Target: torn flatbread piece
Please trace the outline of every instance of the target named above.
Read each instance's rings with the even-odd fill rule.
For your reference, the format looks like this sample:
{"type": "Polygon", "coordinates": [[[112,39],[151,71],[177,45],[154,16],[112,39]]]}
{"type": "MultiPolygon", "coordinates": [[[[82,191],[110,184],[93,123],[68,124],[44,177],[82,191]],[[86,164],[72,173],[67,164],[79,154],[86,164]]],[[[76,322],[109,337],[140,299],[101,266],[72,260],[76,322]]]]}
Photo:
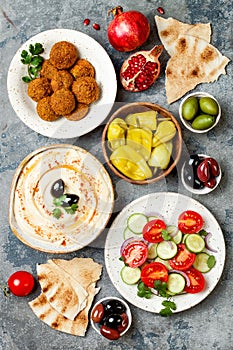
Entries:
{"type": "MultiPolygon", "coordinates": [[[[72,286],[72,283],[66,277],[62,270],[55,267],[50,264],[41,264],[37,266],[37,270],[38,280],[40,284],[42,292],[44,293],[48,301],[54,309],[58,312],[62,314],[66,317],[72,320],[74,319],[80,310],[79,293],[79,289],[74,287],[74,282],[72,286]]],[[[87,293],[85,297],[86,300],[87,293]]]]}
{"type": "Polygon", "coordinates": [[[169,104],[179,99],[187,92],[191,90],[200,83],[208,83],[217,80],[221,74],[226,74],[225,68],[230,60],[224,56],[213,46],[204,40],[190,35],[180,35],[176,42],[174,55],[168,61],[166,69],[166,80],[165,84],[166,90],[167,100],[169,104]]]}
{"type": "Polygon", "coordinates": [[[170,17],[170,18],[166,19],[156,15],[155,20],[157,27],[159,37],[164,47],[170,56],[174,55],[175,51],[176,40],[177,40],[180,34],[185,34],[194,36],[204,40],[210,43],[211,33],[211,28],[210,23],[202,23],[190,24],[184,23],[170,17]]]}
{"type": "Polygon", "coordinates": [[[96,288],[96,283],[100,278],[102,270],[102,266],[94,261],[90,258],[75,258],[71,260],[55,259],[48,260],[46,264],[37,265],[37,269],[38,279],[41,286],[41,294],[35,299],[29,302],[29,305],[38,318],[54,329],[64,332],[79,336],[84,336],[88,325],[88,314],[95,295],[99,292],[99,288],[96,288]]]}
{"type": "Polygon", "coordinates": [[[53,263],[54,263],[69,274],[74,278],[85,288],[87,288],[91,283],[96,281],[99,280],[101,273],[102,269],[101,265],[93,261],[93,259],[89,258],[73,258],[72,260],[58,259],[52,259],[53,263]]]}
{"type": "Polygon", "coordinates": [[[56,330],[78,336],[85,336],[86,331],[88,324],[88,314],[93,301],[94,296],[99,291],[95,287],[95,283],[92,283],[88,288],[87,307],[79,313],[73,321],[67,318],[63,315],[57,312],[51,305],[48,301],[44,293],[42,293],[35,299],[29,303],[29,305],[38,318],[52,328],[56,330]]]}

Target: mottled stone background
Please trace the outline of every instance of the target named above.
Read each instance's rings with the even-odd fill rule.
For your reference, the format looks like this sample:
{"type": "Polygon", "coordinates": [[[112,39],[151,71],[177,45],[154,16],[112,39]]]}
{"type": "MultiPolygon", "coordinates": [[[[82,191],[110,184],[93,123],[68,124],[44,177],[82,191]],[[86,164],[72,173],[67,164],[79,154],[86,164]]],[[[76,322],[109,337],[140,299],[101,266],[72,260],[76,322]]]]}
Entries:
{"type": "MultiPolygon", "coordinates": [[[[12,178],[18,165],[27,154],[39,147],[51,144],[55,142],[60,143],[66,142],[80,146],[91,152],[104,163],[100,142],[103,125],[81,138],[65,140],[55,140],[42,136],[31,130],[21,122],[10,105],[7,93],[7,74],[10,62],[18,48],[28,39],[42,31],[55,28],[67,28],[83,32],[93,37],[105,48],[114,63],[117,75],[123,61],[129,54],[116,52],[108,42],[106,30],[111,19],[107,14],[108,10],[117,5],[122,5],[125,10],[134,9],[141,11],[147,16],[151,24],[151,36],[143,48],[148,49],[159,42],[154,21],[158,6],[162,6],[165,11],[164,17],[172,17],[188,23],[211,22],[213,32],[211,41],[223,54],[232,59],[233,53],[233,37],[232,24],[233,16],[232,1],[214,0],[176,0],[146,1],[122,0],[121,3],[114,1],[75,0],[57,1],[53,0],[35,1],[18,0],[14,1],[0,0],[0,7],[0,149],[0,201],[1,205],[0,224],[0,283],[4,284],[10,274],[19,269],[24,269],[36,274],[36,263],[42,263],[54,256],[33,250],[19,241],[10,230],[8,219],[8,200],[12,178]],[[84,27],[83,22],[84,18],[90,18],[91,23],[98,22],[102,28],[96,32],[91,25],[84,27]]],[[[133,324],[127,335],[117,342],[110,342],[96,334],[92,328],[88,327],[86,337],[82,338],[55,331],[37,319],[27,304],[39,291],[25,298],[6,297],[0,292],[0,350],[82,349],[141,350],[145,349],[182,350],[232,350],[233,314],[232,292],[233,288],[233,248],[232,244],[233,224],[232,183],[233,167],[232,163],[233,147],[232,126],[233,122],[232,111],[232,62],[227,67],[227,75],[220,77],[218,81],[211,84],[201,84],[195,89],[211,93],[220,101],[222,108],[222,117],[218,126],[207,134],[200,135],[190,133],[182,127],[185,152],[194,152],[205,153],[215,157],[221,165],[223,173],[221,184],[214,192],[205,196],[193,196],[210,210],[215,216],[222,228],[226,243],[226,264],[221,280],[209,297],[194,308],[165,319],[132,306],[133,324]]],[[[179,166],[166,180],[147,186],[130,185],[116,178],[110,172],[117,196],[114,214],[121,210],[127,203],[147,193],[162,191],[173,191],[189,195],[180,183],[179,166]]],[[[168,56],[165,51],[161,56],[162,72],[156,84],[146,92],[137,94],[125,92],[119,85],[116,102],[133,101],[148,101],[160,104],[172,111],[179,121],[178,113],[179,101],[169,106],[166,101],[164,84],[165,80],[164,72],[168,56]]],[[[104,239],[107,229],[102,236],[91,246],[71,254],[67,254],[65,258],[80,257],[91,257],[104,265],[104,239]]],[[[112,284],[104,267],[102,277],[98,285],[102,288],[96,299],[111,295],[120,296],[112,284]]]]}

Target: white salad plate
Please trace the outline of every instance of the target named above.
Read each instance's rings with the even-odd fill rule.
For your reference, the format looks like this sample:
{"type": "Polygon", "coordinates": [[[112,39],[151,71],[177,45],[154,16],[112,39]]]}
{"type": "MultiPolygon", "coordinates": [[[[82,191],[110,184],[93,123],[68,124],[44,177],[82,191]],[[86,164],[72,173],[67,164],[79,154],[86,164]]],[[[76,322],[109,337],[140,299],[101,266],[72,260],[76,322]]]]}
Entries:
{"type": "Polygon", "coordinates": [[[21,162],[16,171],[12,182],[9,205],[9,221],[12,231],[19,240],[34,249],[50,253],[66,253],[78,250],[88,245],[100,235],[104,229],[111,215],[114,202],[114,194],[111,180],[107,172],[98,159],[82,148],[66,144],[52,145],[38,149],[31,153],[21,162]],[[75,212],[71,213],[67,211],[62,206],[57,207],[54,201],[54,197],[51,191],[53,184],[61,178],[64,183],[64,194],[71,194],[79,196],[78,206],[75,212]],[[56,208],[60,209],[62,215],[58,218],[53,214],[56,208]]]}
{"type": "Polygon", "coordinates": [[[117,88],[117,82],[115,70],[111,60],[104,48],[95,40],[84,33],[68,29],[54,29],[39,33],[28,40],[18,49],[10,64],[7,81],[7,87],[10,102],[15,112],[22,121],[31,129],[45,136],[58,139],[63,138],[72,138],[81,136],[91,131],[101,124],[107,116],[110,111],[115,100],[117,88]],[[53,122],[48,122],[41,119],[36,112],[36,103],[27,95],[27,83],[22,82],[22,77],[27,75],[27,66],[21,63],[21,54],[23,50],[28,51],[30,44],[41,43],[44,48],[44,53],[40,54],[45,58],[49,58],[49,54],[52,46],[58,41],[68,41],[72,43],[77,47],[80,58],[87,59],[94,66],[96,73],[95,78],[100,88],[100,96],[99,100],[92,104],[86,117],[79,121],[70,121],[64,118],[58,120],[53,122]]]}
{"type": "Polygon", "coordinates": [[[162,304],[163,298],[153,294],[150,299],[142,298],[137,296],[137,285],[128,285],[123,282],[120,275],[120,271],[124,265],[122,261],[119,260],[120,256],[120,248],[124,240],[123,233],[126,226],[128,217],[134,213],[143,213],[150,216],[160,214],[167,225],[177,225],[179,215],[186,210],[192,210],[198,212],[203,217],[204,223],[203,229],[212,234],[209,242],[211,246],[217,252],[209,252],[216,257],[216,264],[208,273],[204,274],[205,282],[205,287],[203,291],[195,294],[183,294],[175,296],[171,299],[175,302],[177,309],[173,312],[179,312],[190,308],[196,305],[206,298],[216,286],[220,278],[223,271],[225,259],[225,244],[222,231],[217,221],[207,208],[194,199],[181,194],[169,192],[161,192],[146,195],[135,200],[128,204],[118,215],[113,222],[107,236],[105,247],[105,262],[108,274],[113,284],[121,295],[129,302],[138,307],[147,311],[157,313],[163,308],[162,304]]]}

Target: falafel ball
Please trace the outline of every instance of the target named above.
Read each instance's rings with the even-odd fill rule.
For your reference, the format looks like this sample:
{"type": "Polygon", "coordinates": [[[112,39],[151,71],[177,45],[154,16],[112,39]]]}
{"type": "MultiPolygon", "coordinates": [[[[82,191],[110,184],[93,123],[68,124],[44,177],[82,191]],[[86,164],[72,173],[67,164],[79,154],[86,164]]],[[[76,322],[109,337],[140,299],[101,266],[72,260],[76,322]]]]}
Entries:
{"type": "Polygon", "coordinates": [[[52,122],[60,118],[61,116],[55,113],[51,105],[51,97],[49,96],[47,96],[38,101],[36,109],[37,109],[37,112],[40,118],[46,121],[52,122]]]}
{"type": "Polygon", "coordinates": [[[62,41],[55,43],[52,47],[50,51],[50,60],[51,62],[56,68],[61,69],[67,69],[71,67],[76,61],[78,57],[78,51],[76,47],[71,43],[66,41],[62,41]]]}
{"type": "Polygon", "coordinates": [[[98,100],[99,96],[99,87],[97,83],[94,78],[90,77],[81,77],[74,81],[72,85],[72,90],[78,101],[78,102],[83,103],[88,105],[97,100],[98,100]]]}
{"type": "Polygon", "coordinates": [[[87,114],[89,110],[89,106],[83,103],[77,103],[77,105],[75,109],[69,114],[63,116],[68,120],[73,121],[77,121],[83,119],[87,114]]]}
{"type": "Polygon", "coordinates": [[[70,113],[74,110],[75,106],[76,103],[74,94],[69,90],[64,88],[63,88],[54,92],[51,97],[51,104],[52,108],[56,114],[61,115],[66,115],[70,113]]]}
{"type": "Polygon", "coordinates": [[[45,77],[49,79],[50,80],[52,80],[58,71],[58,69],[49,61],[51,60],[44,60],[42,66],[42,70],[41,68],[40,75],[41,77],[45,77]]]}
{"type": "Polygon", "coordinates": [[[95,69],[91,63],[87,60],[85,59],[79,59],[76,63],[71,69],[70,71],[71,73],[75,78],[75,79],[86,76],[89,76],[94,78],[95,74],[95,69]]]}
{"type": "Polygon", "coordinates": [[[43,77],[39,77],[29,82],[28,87],[28,96],[37,102],[44,97],[51,95],[53,91],[50,83],[48,79],[43,77]]]}
{"type": "Polygon", "coordinates": [[[51,84],[53,91],[56,91],[62,88],[69,89],[71,88],[73,82],[73,78],[71,74],[67,71],[65,70],[61,70],[56,73],[51,81],[51,84]]]}

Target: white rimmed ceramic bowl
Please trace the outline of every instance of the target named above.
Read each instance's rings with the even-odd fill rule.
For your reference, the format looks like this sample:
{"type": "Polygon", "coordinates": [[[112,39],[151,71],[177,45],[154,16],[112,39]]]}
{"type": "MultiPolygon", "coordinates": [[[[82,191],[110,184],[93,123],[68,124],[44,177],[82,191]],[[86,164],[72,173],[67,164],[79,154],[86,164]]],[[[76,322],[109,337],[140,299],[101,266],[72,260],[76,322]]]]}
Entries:
{"type": "MultiPolygon", "coordinates": [[[[112,297],[110,296],[101,299],[97,302],[96,302],[91,311],[90,316],[90,321],[93,328],[96,332],[102,336],[103,336],[100,331],[101,325],[100,323],[97,323],[93,321],[92,316],[93,310],[95,310],[96,306],[97,306],[102,303],[106,303],[107,301],[114,300],[121,302],[124,305],[125,309],[125,313],[127,314],[128,318],[128,324],[124,331],[123,330],[120,334],[120,337],[122,337],[129,329],[132,323],[132,316],[131,311],[128,305],[125,301],[120,298],[116,297],[112,297]]],[[[111,340],[115,340],[113,339],[108,339],[111,340]]]]}
{"type": "MultiPolygon", "coordinates": [[[[219,103],[216,99],[215,97],[208,93],[204,92],[195,92],[186,96],[182,101],[179,108],[179,113],[180,119],[184,126],[189,130],[195,133],[205,133],[214,128],[218,123],[220,119],[221,115],[221,107],[219,103]],[[182,114],[182,111],[183,105],[188,98],[190,98],[191,97],[196,97],[199,99],[202,97],[209,97],[215,101],[217,103],[218,107],[218,114],[215,118],[215,123],[210,127],[206,129],[199,130],[192,127],[192,121],[185,120],[182,114]]],[[[198,114],[205,114],[207,113],[201,112],[198,114]]]]}
{"type": "Polygon", "coordinates": [[[205,187],[198,189],[196,189],[191,186],[185,180],[185,165],[188,160],[184,162],[184,163],[181,169],[181,179],[184,186],[189,192],[196,194],[201,194],[199,195],[207,194],[211,192],[215,189],[216,189],[219,184],[221,180],[222,175],[221,168],[218,161],[213,157],[206,155],[202,154],[198,154],[199,157],[203,158],[203,160],[206,158],[214,158],[217,162],[219,166],[219,174],[216,178],[215,176],[216,184],[213,188],[205,187]]]}

